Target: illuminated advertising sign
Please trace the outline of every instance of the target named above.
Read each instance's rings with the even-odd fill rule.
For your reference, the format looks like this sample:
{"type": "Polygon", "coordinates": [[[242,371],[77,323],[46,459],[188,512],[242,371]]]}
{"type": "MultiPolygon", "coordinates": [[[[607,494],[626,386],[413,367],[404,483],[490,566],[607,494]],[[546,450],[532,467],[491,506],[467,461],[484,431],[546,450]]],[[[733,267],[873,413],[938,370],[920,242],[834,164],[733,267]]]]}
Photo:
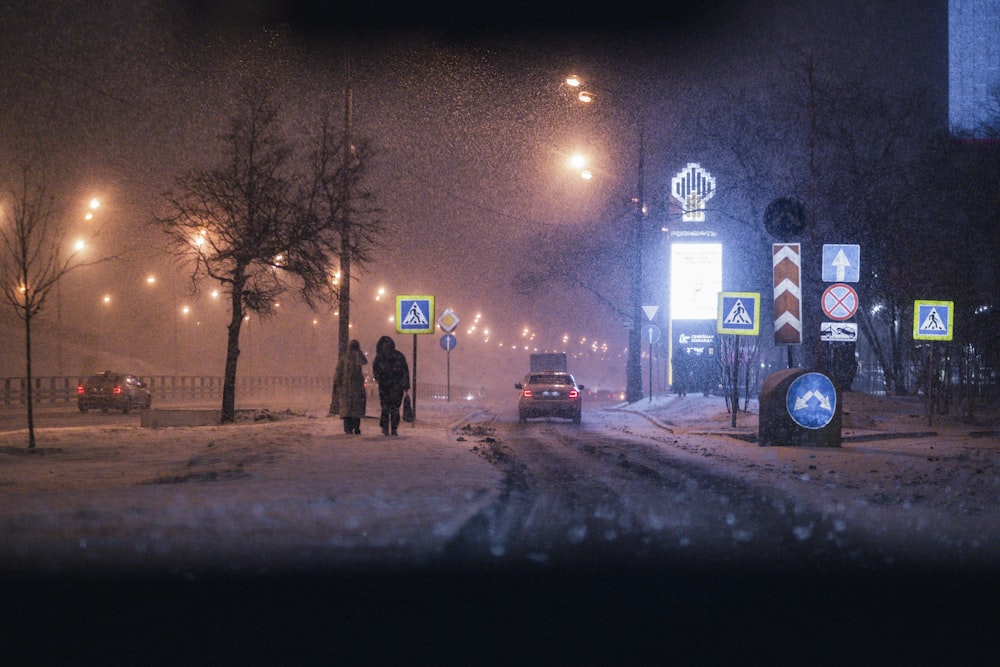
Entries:
{"type": "Polygon", "coordinates": [[[722,290],[722,243],[672,243],[671,247],[670,316],[672,320],[715,320],[717,316],[718,295],[722,290]]]}
{"type": "Polygon", "coordinates": [[[714,196],[716,189],[716,181],[714,177],[697,163],[688,163],[684,169],[673,177],[671,184],[671,194],[680,203],[682,210],[682,222],[705,222],[705,203],[714,196]]]}

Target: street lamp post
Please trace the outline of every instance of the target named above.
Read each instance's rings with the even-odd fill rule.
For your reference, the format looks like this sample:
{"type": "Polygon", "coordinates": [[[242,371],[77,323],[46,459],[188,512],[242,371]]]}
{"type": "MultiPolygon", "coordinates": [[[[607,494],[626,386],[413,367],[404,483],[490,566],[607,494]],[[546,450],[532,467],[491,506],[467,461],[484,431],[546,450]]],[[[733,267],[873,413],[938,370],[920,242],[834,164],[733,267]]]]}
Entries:
{"type": "Polygon", "coordinates": [[[626,366],[626,401],[632,403],[640,401],[643,397],[641,366],[641,339],[642,317],[641,306],[643,275],[642,263],[643,257],[644,195],[644,129],[640,123],[639,152],[637,171],[637,196],[633,202],[632,249],[632,265],[630,275],[630,300],[631,320],[628,339],[628,356],[626,366]]]}
{"type": "MultiPolygon", "coordinates": [[[[56,246],[56,257],[55,261],[56,269],[60,274],[56,283],[57,338],[57,375],[62,376],[64,372],[63,335],[63,312],[62,283],[63,277],[67,271],[62,263],[61,254],[62,250],[61,244],[56,246]]],[[[94,218],[94,211],[100,206],[100,202],[95,196],[88,204],[88,210],[84,217],[87,222],[94,218]]],[[[85,243],[81,239],[74,244],[74,255],[83,249],[85,243]]],[[[69,259],[72,260],[72,254],[69,259]]]]}
{"type": "MultiPolygon", "coordinates": [[[[352,109],[352,87],[350,61],[350,54],[348,50],[345,54],[344,131],[342,150],[343,170],[342,194],[345,212],[340,235],[340,271],[341,279],[338,294],[338,334],[337,361],[346,353],[349,345],[350,329],[350,318],[351,258],[352,251],[351,238],[351,222],[347,215],[350,190],[349,170],[351,155],[352,109]]],[[[328,416],[335,416],[339,414],[339,399],[337,387],[332,387],[328,416]]]]}
{"type": "MultiPolygon", "coordinates": [[[[626,364],[626,401],[630,403],[638,402],[644,397],[641,364],[642,348],[641,331],[642,327],[643,255],[645,212],[644,189],[644,124],[641,119],[635,122],[638,127],[639,141],[636,175],[636,195],[632,198],[631,225],[629,236],[629,251],[630,270],[628,346],[626,364]]],[[[595,95],[583,88],[583,82],[578,76],[570,75],[564,82],[569,86],[578,90],[577,100],[585,105],[594,102],[595,95]]]]}

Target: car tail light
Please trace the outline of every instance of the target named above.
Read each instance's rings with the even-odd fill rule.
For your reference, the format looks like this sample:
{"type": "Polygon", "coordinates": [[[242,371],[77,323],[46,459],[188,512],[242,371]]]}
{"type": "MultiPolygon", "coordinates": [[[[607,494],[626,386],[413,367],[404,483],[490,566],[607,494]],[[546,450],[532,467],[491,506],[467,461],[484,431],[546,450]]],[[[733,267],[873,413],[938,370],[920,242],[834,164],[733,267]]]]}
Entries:
{"type": "Polygon", "coordinates": [[[77,390],[77,394],[82,396],[85,392],[84,386],[82,385],[78,385],[77,390]]]}
{"type": "Polygon", "coordinates": [[[523,390],[523,394],[522,394],[524,398],[531,398],[532,396],[532,391],[526,388],[523,390]]]}
{"type": "Polygon", "coordinates": [[[578,390],[574,388],[569,391],[569,398],[571,399],[575,399],[579,398],[579,394],[578,390]]]}
{"type": "Polygon", "coordinates": [[[113,395],[119,395],[122,393],[122,389],[120,385],[115,385],[112,391],[113,395]]]}

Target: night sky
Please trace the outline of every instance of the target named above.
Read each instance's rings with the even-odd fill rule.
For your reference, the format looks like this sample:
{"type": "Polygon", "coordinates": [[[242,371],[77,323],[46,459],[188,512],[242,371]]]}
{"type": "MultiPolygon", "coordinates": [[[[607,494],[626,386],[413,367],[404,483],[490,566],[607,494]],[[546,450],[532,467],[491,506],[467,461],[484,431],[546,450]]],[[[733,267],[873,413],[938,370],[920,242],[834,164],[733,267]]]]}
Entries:
{"type": "MultiPolygon", "coordinates": [[[[173,266],[150,222],[164,207],[162,195],[186,169],[213,166],[238,82],[265,74],[280,82],[290,139],[303,140],[325,110],[341,119],[346,52],[351,58],[354,132],[376,148],[373,184],[390,231],[375,265],[355,283],[354,332],[367,348],[383,333],[392,333],[391,310],[373,299],[379,286],[394,294],[431,294],[460,317],[457,373],[472,372],[474,357],[497,354],[496,344],[515,345],[526,326],[543,349],[559,349],[563,335],[608,347],[587,371],[602,384],[622,379],[627,330],[613,310],[570,280],[548,279],[536,286],[524,281],[545,261],[589,280],[614,302],[627,300],[627,279],[620,255],[621,213],[635,189],[639,126],[644,127],[646,200],[664,200],[671,175],[697,160],[724,182],[699,127],[739,123],[739,118],[713,117],[716,102],[736,89],[767,90],[793,74],[793,64],[806,49],[830,72],[863,70],[882,86],[946,88],[946,2],[712,1],[650,4],[585,1],[567,7],[538,3],[406,3],[387,0],[332,8],[297,2],[259,2],[251,12],[234,2],[19,2],[0,4],[0,100],[0,175],[6,183],[25,162],[45,168],[71,228],[95,195],[109,232],[100,241],[125,259],[72,274],[64,289],[64,319],[82,341],[94,341],[95,323],[123,332],[122,354],[160,368],[168,365],[171,327],[180,326],[190,370],[221,371],[225,316],[207,293],[190,297],[183,272],[173,266]],[[586,77],[598,92],[598,104],[580,108],[560,81],[571,72],[586,77]],[[584,183],[565,166],[575,149],[591,154],[596,178],[584,183]],[[194,314],[179,321],[175,308],[190,301],[194,314]],[[105,292],[113,293],[115,307],[96,310],[105,292]],[[464,331],[478,312],[483,315],[477,332],[464,331]],[[156,288],[143,284],[148,274],[158,275],[156,288]]],[[[331,312],[312,314],[290,303],[274,321],[257,325],[244,340],[244,370],[305,372],[335,349],[336,321],[331,312]]],[[[8,353],[2,375],[21,374],[8,353]]],[[[436,335],[420,342],[438,353],[436,335]]],[[[41,347],[43,366],[52,348],[41,347]]]]}

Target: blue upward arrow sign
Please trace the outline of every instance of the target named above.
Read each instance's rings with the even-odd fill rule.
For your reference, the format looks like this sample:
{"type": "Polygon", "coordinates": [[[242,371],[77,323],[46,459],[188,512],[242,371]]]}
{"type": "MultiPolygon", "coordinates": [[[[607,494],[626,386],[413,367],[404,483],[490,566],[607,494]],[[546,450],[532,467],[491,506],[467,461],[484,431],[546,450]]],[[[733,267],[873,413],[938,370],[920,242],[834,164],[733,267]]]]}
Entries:
{"type": "Polygon", "coordinates": [[[823,244],[823,267],[822,278],[824,282],[858,282],[860,277],[860,246],[855,244],[823,244]]]}

